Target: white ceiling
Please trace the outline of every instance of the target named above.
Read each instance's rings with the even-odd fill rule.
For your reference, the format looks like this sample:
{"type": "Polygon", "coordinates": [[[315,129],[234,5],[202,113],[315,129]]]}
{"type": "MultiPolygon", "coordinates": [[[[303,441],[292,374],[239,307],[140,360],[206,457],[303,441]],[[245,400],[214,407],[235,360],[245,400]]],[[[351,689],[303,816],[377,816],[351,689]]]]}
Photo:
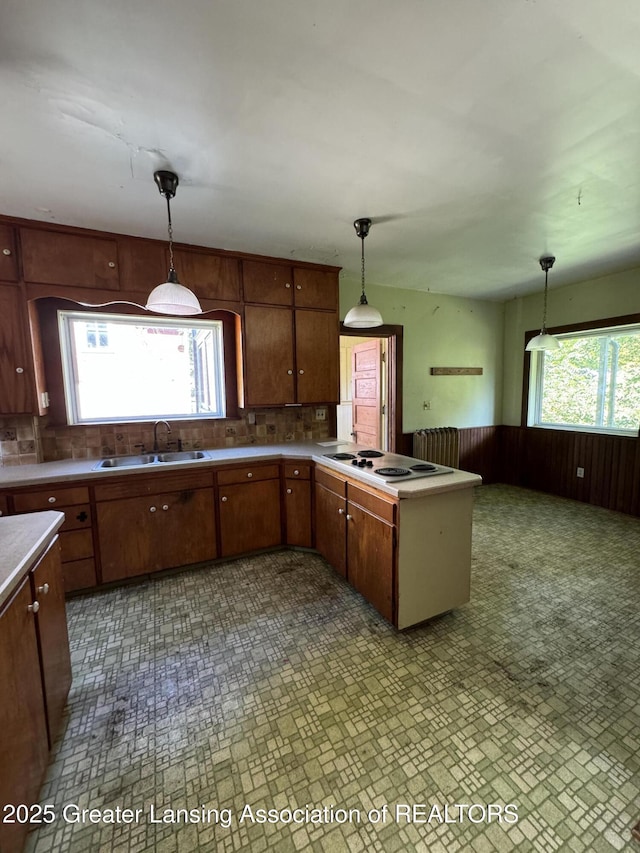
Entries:
{"type": "Polygon", "coordinates": [[[370,216],[374,223],[366,243],[367,283],[500,300],[541,288],[544,280],[537,259],[547,252],[557,256],[549,287],[640,264],[640,2],[631,0],[308,0],[2,0],[0,15],[0,213],[158,238],[166,235],[165,206],[151,177],[155,168],[173,168],[181,178],[172,210],[177,241],[340,265],[346,280],[360,281],[360,243],[351,224],[356,217],[370,216]]]}

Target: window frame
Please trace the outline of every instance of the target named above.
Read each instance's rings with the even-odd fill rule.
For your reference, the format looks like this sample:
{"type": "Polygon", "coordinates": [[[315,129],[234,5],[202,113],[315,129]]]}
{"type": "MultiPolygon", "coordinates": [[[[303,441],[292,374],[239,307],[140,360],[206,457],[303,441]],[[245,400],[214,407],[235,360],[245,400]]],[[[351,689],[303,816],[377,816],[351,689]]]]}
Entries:
{"type": "MultiPolygon", "coordinates": [[[[532,356],[536,357],[536,352],[527,351],[526,346],[532,338],[539,334],[539,328],[532,330],[526,330],[524,336],[524,348],[521,419],[521,427],[534,429],[579,432],[594,434],[614,435],[624,437],[640,437],[640,430],[622,430],[603,427],[577,426],[557,424],[533,424],[534,389],[532,387],[532,379],[534,374],[532,356]]],[[[556,335],[585,333],[610,330],[620,327],[640,324],[640,313],[632,314],[552,327],[548,329],[549,334],[556,335]]]]}
{"type": "MultiPolygon", "coordinates": [[[[176,416],[172,414],[152,416],[133,419],[115,419],[73,423],[68,421],[64,385],[61,347],[58,329],[58,310],[92,313],[100,312],[101,306],[81,305],[73,300],[56,297],[41,297],[34,300],[40,329],[40,336],[44,358],[44,375],[49,398],[48,416],[51,426],[62,425],[84,428],[105,423],[140,423],[151,422],[164,417],[173,421],[196,421],[237,419],[239,415],[238,406],[240,373],[238,359],[239,346],[241,341],[240,316],[231,311],[221,310],[208,311],[194,318],[198,320],[217,320],[222,322],[222,340],[224,359],[225,414],[221,417],[198,414],[176,416]]],[[[139,307],[122,304],[113,304],[104,309],[104,314],[144,316],[139,307]]],[[[160,319],[158,315],[149,313],[149,320],[160,319]]],[[[186,316],[176,320],[189,320],[186,316]]]]}

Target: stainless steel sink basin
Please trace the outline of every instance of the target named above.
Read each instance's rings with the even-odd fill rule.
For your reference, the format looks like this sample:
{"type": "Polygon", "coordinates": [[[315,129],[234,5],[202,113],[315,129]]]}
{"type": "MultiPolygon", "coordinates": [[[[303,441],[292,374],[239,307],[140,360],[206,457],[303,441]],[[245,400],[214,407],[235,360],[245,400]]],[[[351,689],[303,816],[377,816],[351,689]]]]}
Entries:
{"type": "Polygon", "coordinates": [[[209,456],[205,451],[197,450],[188,450],[184,451],[179,451],[159,453],[157,457],[157,462],[171,463],[194,460],[199,460],[209,458],[209,456]]]}
{"type": "Polygon", "coordinates": [[[94,469],[116,468],[123,467],[130,467],[150,464],[155,462],[156,457],[152,454],[146,454],[144,455],[125,456],[117,457],[112,457],[101,460],[98,464],[94,466],[94,469]]]}

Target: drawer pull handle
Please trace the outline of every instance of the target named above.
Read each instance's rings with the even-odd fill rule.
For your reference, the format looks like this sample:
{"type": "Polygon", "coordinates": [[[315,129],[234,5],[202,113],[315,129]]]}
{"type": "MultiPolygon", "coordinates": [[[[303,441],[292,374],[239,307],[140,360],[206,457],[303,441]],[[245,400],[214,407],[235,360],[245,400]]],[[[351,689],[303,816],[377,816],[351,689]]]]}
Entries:
{"type": "Polygon", "coordinates": [[[169,508],[170,507],[166,504],[162,506],[163,511],[167,511],[169,508]]]}
{"type": "Polygon", "coordinates": [[[37,592],[46,595],[49,593],[50,588],[48,583],[44,583],[44,584],[38,587],[37,588],[37,592]]]}
{"type": "Polygon", "coordinates": [[[2,251],[3,255],[7,256],[11,256],[12,253],[10,248],[4,248],[2,251]]]}
{"type": "Polygon", "coordinates": [[[150,508],[150,512],[156,512],[157,509],[156,506],[151,506],[150,508]]]}
{"type": "Polygon", "coordinates": [[[287,374],[290,375],[294,374],[292,369],[288,369],[290,370],[287,370],[287,374]]]}
{"type": "Polygon", "coordinates": [[[28,605],[28,611],[33,613],[37,613],[40,609],[40,605],[38,601],[37,600],[32,603],[32,604],[28,605]]]}
{"type": "Polygon", "coordinates": [[[301,290],[302,288],[302,286],[301,285],[297,285],[296,288],[297,290],[301,290]]]}
{"type": "Polygon", "coordinates": [[[228,497],[227,496],[223,496],[221,499],[222,502],[226,502],[228,501],[228,497]]]}
{"type": "Polygon", "coordinates": [[[343,515],[345,511],[344,510],[343,508],[339,508],[338,510],[339,514],[343,515]]]}
{"type": "Polygon", "coordinates": [[[48,502],[52,504],[56,502],[56,497],[52,496],[48,498],[48,502]]]}
{"type": "Polygon", "coordinates": [[[115,262],[111,261],[109,262],[108,263],[108,267],[114,269],[116,265],[115,262]]]}
{"type": "Polygon", "coordinates": [[[248,474],[247,472],[247,477],[250,478],[254,477],[253,476],[253,473],[249,472],[248,474]]]}
{"type": "Polygon", "coordinates": [[[292,494],[292,489],[290,488],[289,487],[286,491],[287,494],[292,494]]]}
{"type": "Polygon", "coordinates": [[[285,284],[285,288],[289,289],[291,288],[291,284],[288,282],[286,283],[285,284]]]}
{"type": "Polygon", "coordinates": [[[293,473],[294,473],[294,476],[298,476],[300,472],[298,469],[295,469],[293,473]]]}
{"type": "Polygon", "coordinates": [[[305,369],[300,369],[299,372],[300,375],[303,375],[305,371],[303,370],[305,369]]]}
{"type": "Polygon", "coordinates": [[[20,367],[17,367],[16,369],[16,373],[21,374],[24,372],[24,368],[20,367]]]}
{"type": "Polygon", "coordinates": [[[347,514],[346,517],[347,520],[352,520],[352,516],[349,514],[347,514]]]}
{"type": "Polygon", "coordinates": [[[87,520],[89,516],[88,515],[83,509],[76,517],[76,520],[83,522],[87,520]]]}

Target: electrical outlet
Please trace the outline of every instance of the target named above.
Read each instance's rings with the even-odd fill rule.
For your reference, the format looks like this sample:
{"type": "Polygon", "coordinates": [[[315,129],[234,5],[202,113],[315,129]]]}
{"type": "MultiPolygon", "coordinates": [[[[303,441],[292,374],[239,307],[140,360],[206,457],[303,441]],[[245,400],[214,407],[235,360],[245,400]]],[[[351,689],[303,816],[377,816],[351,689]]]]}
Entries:
{"type": "Polygon", "coordinates": [[[431,408],[431,401],[429,400],[423,402],[423,409],[426,410],[430,410],[431,408]]]}
{"type": "Polygon", "coordinates": [[[577,467],[576,474],[577,478],[584,478],[585,473],[585,469],[582,467],[577,467]]]}
{"type": "Polygon", "coordinates": [[[255,412],[251,411],[249,411],[247,417],[247,421],[249,425],[255,425],[256,421],[256,417],[255,412]]]}
{"type": "Polygon", "coordinates": [[[326,419],[326,409],[322,408],[320,408],[315,410],[315,419],[318,421],[325,421],[326,419]]]}

